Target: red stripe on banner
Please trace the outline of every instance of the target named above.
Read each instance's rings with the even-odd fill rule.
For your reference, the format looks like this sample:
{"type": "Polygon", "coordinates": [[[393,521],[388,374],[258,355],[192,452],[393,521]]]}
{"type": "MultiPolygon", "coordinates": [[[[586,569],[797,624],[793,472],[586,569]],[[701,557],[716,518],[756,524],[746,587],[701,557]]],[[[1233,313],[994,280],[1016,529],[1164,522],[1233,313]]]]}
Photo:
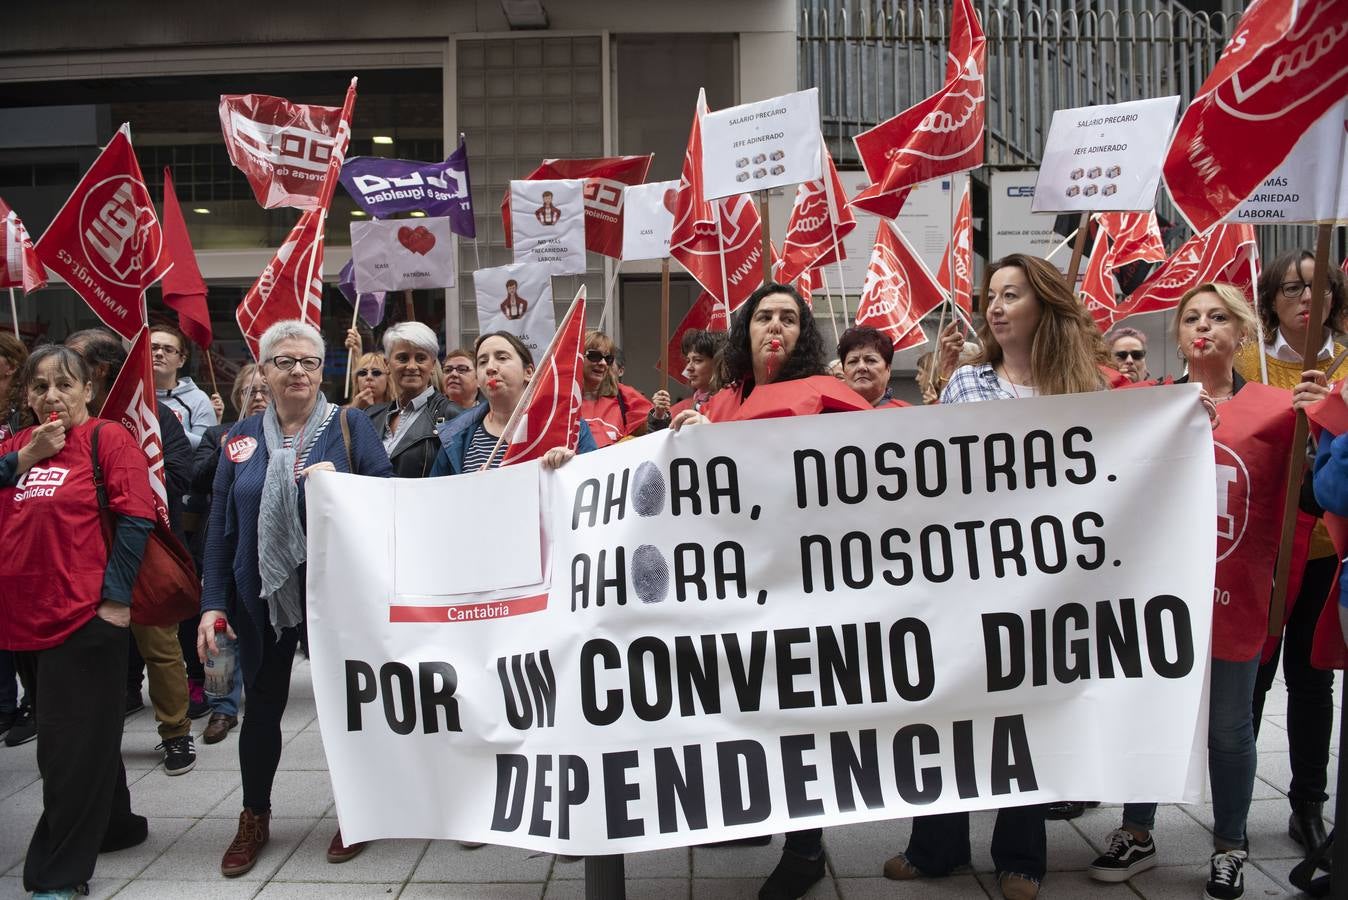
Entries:
{"type": "Polygon", "coordinates": [[[480,621],[502,618],[541,611],[547,607],[548,594],[483,603],[442,606],[424,606],[390,605],[389,619],[390,623],[450,623],[480,621]]]}

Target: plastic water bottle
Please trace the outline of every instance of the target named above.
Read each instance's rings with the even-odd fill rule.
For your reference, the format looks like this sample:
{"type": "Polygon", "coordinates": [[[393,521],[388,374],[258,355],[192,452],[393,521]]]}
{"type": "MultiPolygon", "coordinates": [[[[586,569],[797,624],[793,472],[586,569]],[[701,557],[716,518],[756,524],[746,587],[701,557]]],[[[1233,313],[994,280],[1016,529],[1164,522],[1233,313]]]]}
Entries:
{"type": "Polygon", "coordinates": [[[226,619],[218,617],[213,624],[215,642],[220,652],[213,656],[208,653],[204,664],[205,676],[204,690],[207,695],[217,698],[228,696],[232,690],[237,657],[236,641],[228,636],[226,619]]]}

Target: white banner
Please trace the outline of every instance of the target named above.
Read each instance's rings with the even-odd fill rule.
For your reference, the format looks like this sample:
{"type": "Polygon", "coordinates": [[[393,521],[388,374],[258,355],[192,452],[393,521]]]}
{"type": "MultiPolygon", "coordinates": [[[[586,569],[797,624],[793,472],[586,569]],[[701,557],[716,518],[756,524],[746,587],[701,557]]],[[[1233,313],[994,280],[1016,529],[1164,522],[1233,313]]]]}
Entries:
{"type": "MultiPolygon", "coordinates": [[[[950,239],[955,210],[951,199],[952,179],[944,178],[922,183],[912,189],[898,217],[893,221],[931,272],[938,271],[946,247],[950,239]]],[[[862,291],[880,217],[859,209],[852,208],[858,224],[843,241],[847,258],[842,261],[846,294],[857,297],[862,291]]],[[[839,172],[849,197],[855,197],[869,182],[863,172],[839,172]]],[[[837,266],[829,266],[824,270],[832,291],[837,292],[837,266]]],[[[962,187],[962,176],[955,183],[962,187]]]]}
{"type": "Polygon", "coordinates": [[[1104,211],[1151,210],[1155,205],[1162,164],[1174,126],[1180,97],[1174,96],[1106,105],[1057,110],[1052,117],[1032,206],[1035,212],[1104,211]]]}
{"type": "Polygon", "coordinates": [[[397,555],[406,534],[429,532],[503,471],[442,479],[433,485],[320,473],[309,484],[308,621],[316,702],[343,835],[350,842],[393,837],[454,838],[574,854],[616,854],[810,827],[1079,798],[1197,802],[1205,771],[1207,674],[1216,542],[1215,470],[1211,431],[1192,384],[1103,394],[901,409],[701,426],[620,443],[537,476],[540,506],[505,501],[493,507],[491,536],[509,549],[540,539],[551,590],[525,584],[541,557],[522,553],[520,586],[490,595],[458,595],[456,572],[433,555],[397,555]],[[404,565],[439,574],[404,591],[404,565]],[[1156,529],[1146,510],[1166,508],[1166,527],[1156,529]]]}
{"type": "Polygon", "coordinates": [[[705,198],[711,199],[811,181],[822,177],[822,148],[817,87],[708,113],[702,118],[702,158],[705,198]]]}
{"type": "Polygon", "coordinates": [[[584,274],[586,270],[584,179],[558,180],[511,180],[510,185],[510,202],[513,252],[516,264],[534,263],[547,267],[552,274],[584,274]]]}
{"type": "Polygon", "coordinates": [[[556,329],[551,280],[551,274],[545,266],[533,263],[524,263],[491,268],[476,269],[473,275],[480,333],[502,330],[515,335],[531,350],[535,363],[539,362],[556,329]]]}
{"type": "Polygon", "coordinates": [[[1348,99],[1333,107],[1303,135],[1287,158],[1262,184],[1258,190],[1228,217],[1226,221],[1267,224],[1348,222],[1348,99]]]}
{"type": "Polygon", "coordinates": [[[449,219],[445,217],[358,221],[350,223],[351,244],[356,290],[360,293],[409,289],[430,289],[456,286],[456,264],[453,239],[449,219]]]}
{"type": "MultiPolygon", "coordinates": [[[[1056,213],[1034,213],[1032,207],[1038,173],[1035,169],[1018,170],[994,170],[990,172],[989,191],[989,261],[995,261],[1013,253],[1022,253],[1043,258],[1047,256],[1063,239],[1053,231],[1056,213]]],[[[1070,263],[1071,250],[1063,250],[1052,261],[1065,273],[1070,263]]]]}
{"type": "Polygon", "coordinates": [[[670,256],[669,249],[677,191],[680,181],[675,180],[625,187],[623,203],[624,209],[622,259],[626,261],[660,259],[670,256]]]}

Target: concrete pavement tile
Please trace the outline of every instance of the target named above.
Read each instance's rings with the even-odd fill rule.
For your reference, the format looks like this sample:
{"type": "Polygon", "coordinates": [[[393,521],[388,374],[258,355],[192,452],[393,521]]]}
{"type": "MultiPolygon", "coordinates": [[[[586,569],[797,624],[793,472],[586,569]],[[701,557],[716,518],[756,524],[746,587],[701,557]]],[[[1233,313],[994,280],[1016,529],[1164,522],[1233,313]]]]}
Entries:
{"type": "MultiPolygon", "coordinates": [[[[1285,800],[1252,801],[1247,821],[1246,831],[1252,856],[1260,860],[1281,859],[1302,859],[1303,851],[1287,834],[1289,807],[1285,800]]],[[[1210,829],[1213,824],[1211,805],[1192,807],[1187,810],[1210,829]]]]}
{"type": "Polygon", "coordinates": [[[730,847],[718,848],[692,847],[693,872],[694,878],[699,880],[706,879],[745,877],[764,878],[773,870],[781,856],[783,844],[781,835],[773,836],[772,844],[760,847],[730,847]]]}
{"type": "Polygon", "coordinates": [[[911,881],[893,881],[880,877],[851,878],[841,877],[837,879],[837,886],[843,900],[919,900],[930,898],[979,898],[986,896],[981,883],[971,874],[932,879],[919,879],[911,881]]]}
{"type": "MultiPolygon", "coordinates": [[[[697,900],[756,900],[758,891],[762,883],[762,878],[707,878],[695,880],[693,892],[697,900]]],[[[809,900],[838,900],[839,896],[836,885],[827,875],[803,896],[809,900]]]]}
{"type": "Polygon", "coordinates": [[[301,731],[284,745],[279,767],[280,771],[290,771],[309,770],[327,772],[328,766],[320,735],[315,731],[301,731]]]}
{"type": "Polygon", "coordinates": [[[238,772],[193,771],[180,776],[169,776],[160,771],[150,773],[129,786],[133,811],[149,817],[200,817],[218,805],[229,793],[237,788],[240,782],[238,772]]]}
{"type": "MultiPolygon", "coordinates": [[[[635,883],[640,880],[650,878],[688,878],[691,873],[691,860],[689,847],[665,850],[631,853],[624,855],[624,872],[629,883],[635,883]]],[[[552,876],[553,880],[578,880],[584,878],[584,864],[561,864],[554,867],[552,876]]]]}
{"type": "Polygon", "coordinates": [[[402,887],[402,882],[373,884],[345,884],[301,882],[283,882],[272,880],[256,896],[260,900],[329,900],[389,900],[397,896],[402,887]]]}
{"type": "Polygon", "coordinates": [[[833,827],[825,830],[824,842],[830,865],[840,878],[875,878],[881,875],[885,861],[906,847],[911,829],[911,819],[902,819],[833,827]]]}
{"type": "Polygon", "coordinates": [[[317,715],[315,702],[310,689],[301,694],[298,686],[292,681],[291,694],[282,718],[281,726],[283,731],[294,732],[302,731],[310,724],[316,720],[317,715]]]}
{"type": "Polygon", "coordinates": [[[31,769],[0,770],[0,801],[10,796],[35,782],[39,778],[35,766],[31,769]]]}
{"type": "MultiPolygon", "coordinates": [[[[411,882],[495,883],[508,882],[545,882],[553,869],[553,855],[518,848],[491,845],[469,850],[452,841],[432,841],[412,875],[411,882]]],[[[570,866],[581,873],[577,877],[583,877],[583,865],[577,863],[570,866]]]]}
{"type": "Polygon", "coordinates": [[[274,880],[300,882],[372,883],[405,882],[412,875],[428,843],[425,839],[406,840],[381,840],[371,842],[361,854],[345,863],[333,864],[326,861],[326,851],[335,832],[324,821],[309,833],[300,847],[274,876],[274,880]]]}
{"type": "MultiPolygon", "coordinates": [[[[204,881],[227,881],[219,872],[220,859],[233,839],[237,829],[237,819],[206,818],[199,821],[160,857],[145,870],[142,877],[153,880],[177,880],[188,874],[199,876],[204,881]]],[[[318,819],[273,819],[270,824],[270,839],[251,871],[233,880],[252,882],[265,882],[283,865],[317,823],[318,819]]]]}
{"type": "MultiPolygon", "coordinates": [[[[300,772],[283,770],[277,772],[273,783],[272,798],[272,814],[274,818],[316,818],[324,815],[333,804],[330,778],[327,772],[300,772]]],[[[213,817],[236,819],[242,807],[242,790],[236,774],[234,781],[235,788],[209,811],[199,814],[213,817]]]]}
{"type": "MultiPolygon", "coordinates": [[[[1128,884],[1139,895],[1148,900],[1191,900],[1202,895],[1210,871],[1205,860],[1201,865],[1169,867],[1158,867],[1134,877],[1128,884]]],[[[1248,864],[1244,867],[1246,900],[1258,900],[1262,898],[1289,896],[1288,892],[1253,865],[1248,864]]],[[[1095,893],[1084,895],[1102,900],[1130,900],[1131,896],[1124,885],[1103,885],[1095,883],[1095,893]]],[[[1039,896],[1051,900],[1046,890],[1039,896]]]]}
{"type": "Polygon", "coordinates": [[[169,898],[191,898],[195,900],[246,900],[255,896],[262,886],[256,882],[243,882],[235,880],[227,880],[218,876],[218,871],[215,875],[215,880],[201,881],[159,881],[140,878],[129,883],[116,895],[118,900],[165,900],[169,898]]]}
{"type": "MultiPolygon", "coordinates": [[[[1181,866],[1193,864],[1208,858],[1212,851],[1212,836],[1209,830],[1179,808],[1171,805],[1163,805],[1158,808],[1153,833],[1157,851],[1158,866],[1181,866]]],[[[1083,833],[1094,849],[1097,855],[1106,849],[1107,837],[1113,829],[1119,827],[1119,810],[1111,810],[1112,816],[1106,827],[1097,831],[1086,831],[1081,819],[1071,822],[1083,833]]],[[[1058,869],[1050,855],[1050,868],[1058,869]]],[[[1074,868],[1087,868],[1094,857],[1082,866],[1074,868]]]]}
{"type": "MultiPolygon", "coordinates": [[[[683,900],[702,895],[693,893],[692,884],[689,879],[669,878],[654,878],[635,880],[629,878],[625,885],[625,900],[683,900]]],[[[543,900],[585,900],[585,886],[582,881],[570,881],[555,881],[548,884],[543,900]]]]}
{"type": "Polygon", "coordinates": [[[30,771],[36,774],[36,742],[34,741],[12,748],[6,746],[0,741],[0,771],[30,771]]]}
{"type": "Polygon", "coordinates": [[[1047,856],[1048,871],[1053,872],[1085,869],[1098,854],[1090,842],[1072,826],[1072,822],[1055,820],[1046,822],[1047,856]]]}
{"type": "Polygon", "coordinates": [[[533,884],[467,884],[416,883],[407,885],[399,896],[399,900],[540,900],[544,887],[541,883],[533,884]]]}
{"type": "Polygon", "coordinates": [[[113,877],[133,878],[145,869],[192,826],[192,820],[183,818],[151,818],[149,822],[149,835],[145,842],[137,846],[114,852],[99,855],[95,871],[98,878],[113,877]]]}
{"type": "MultiPolygon", "coordinates": [[[[115,894],[127,883],[125,879],[102,879],[95,877],[94,881],[90,882],[90,889],[89,900],[105,900],[115,894]]],[[[0,900],[28,900],[30,894],[22,889],[22,877],[5,877],[0,879],[0,900]]]]}

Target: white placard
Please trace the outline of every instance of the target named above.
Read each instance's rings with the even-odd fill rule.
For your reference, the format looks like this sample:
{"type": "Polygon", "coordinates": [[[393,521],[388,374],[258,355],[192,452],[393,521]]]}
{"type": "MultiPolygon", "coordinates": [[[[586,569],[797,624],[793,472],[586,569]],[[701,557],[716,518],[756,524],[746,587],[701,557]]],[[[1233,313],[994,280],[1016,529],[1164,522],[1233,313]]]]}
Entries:
{"type": "MultiPolygon", "coordinates": [[[[893,223],[904,235],[930,272],[938,271],[951,234],[954,210],[951,205],[951,178],[945,178],[923,183],[912,189],[899,215],[893,223]]],[[[845,290],[848,296],[858,296],[862,291],[880,217],[852,207],[858,226],[842,241],[847,257],[842,263],[845,290]]],[[[848,197],[855,197],[869,182],[864,172],[840,172],[840,176],[848,197]]],[[[824,271],[833,292],[838,292],[837,266],[830,265],[824,271]]],[[[954,183],[962,190],[963,176],[959,176],[954,183]]]]}
{"type": "Polygon", "coordinates": [[[1237,207],[1226,221],[1256,224],[1304,224],[1348,222],[1348,99],[1333,107],[1303,135],[1285,161],[1266,179],[1252,196],[1237,207]]]}
{"type": "MultiPolygon", "coordinates": [[[[1205,774],[1208,670],[1216,546],[1216,479],[1212,430],[1192,385],[1082,395],[873,411],[719,424],[663,432],[577,457],[539,480],[551,586],[492,597],[406,598],[394,588],[390,551],[369,541],[397,527],[441,532],[446,509],[469,509],[467,497],[398,491],[397,481],[328,474],[308,487],[308,621],[314,690],[340,825],[347,841],[393,838],[459,839],[581,855],[635,852],[801,829],[1089,797],[1105,801],[1197,802],[1205,774]],[[1159,530],[1142,512],[1165,507],[1167,526],[1159,530]]],[[[538,523],[491,503],[492,532],[506,544],[536,540],[538,523]]],[[[407,560],[437,574],[450,593],[457,573],[434,555],[407,560]]]]}
{"type": "Polygon", "coordinates": [[[514,259],[517,264],[532,263],[544,266],[553,274],[584,274],[586,270],[584,179],[565,179],[561,180],[511,180],[510,185],[510,206],[514,259]]]}
{"type": "MultiPolygon", "coordinates": [[[[1038,173],[1035,169],[1018,170],[994,170],[990,173],[989,196],[989,261],[995,261],[1013,253],[1020,253],[1045,258],[1063,239],[1053,231],[1056,213],[1034,213],[1032,207],[1038,173]]],[[[1071,254],[1065,251],[1051,260],[1062,272],[1066,272],[1071,254]]]]}
{"type": "Polygon", "coordinates": [[[1174,96],[1107,105],[1058,110],[1053,114],[1032,206],[1035,212],[1108,211],[1150,210],[1154,208],[1163,160],[1175,123],[1180,97],[1174,96]]]}
{"type": "Polygon", "coordinates": [[[708,113],[702,119],[701,132],[704,193],[707,200],[815,180],[822,176],[821,136],[817,87],[806,90],[708,113]]]}
{"type": "Polygon", "coordinates": [[[473,275],[480,334],[500,330],[516,335],[531,351],[536,362],[540,360],[556,329],[550,272],[545,266],[533,263],[517,264],[476,270],[473,275]]]}
{"type": "Polygon", "coordinates": [[[623,202],[623,242],[621,258],[625,261],[660,259],[670,256],[669,247],[677,192],[680,180],[674,180],[625,187],[623,202]]]}
{"type": "Polygon", "coordinates": [[[406,219],[357,221],[350,224],[351,244],[356,290],[361,293],[410,289],[428,289],[452,287],[456,284],[456,266],[453,235],[448,217],[407,218],[406,219]]]}

